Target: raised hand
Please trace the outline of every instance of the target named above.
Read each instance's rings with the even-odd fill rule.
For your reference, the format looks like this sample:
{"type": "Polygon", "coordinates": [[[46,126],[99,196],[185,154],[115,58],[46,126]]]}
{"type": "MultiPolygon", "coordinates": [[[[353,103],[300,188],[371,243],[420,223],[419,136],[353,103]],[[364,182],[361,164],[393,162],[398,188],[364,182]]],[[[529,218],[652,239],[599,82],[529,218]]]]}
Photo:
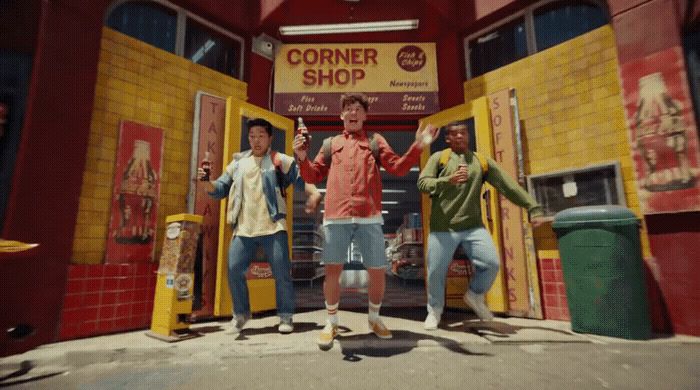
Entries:
{"type": "Polygon", "coordinates": [[[441,129],[436,127],[430,124],[421,129],[421,124],[416,132],[416,141],[420,143],[424,147],[429,145],[436,140],[440,130],[441,129]]]}
{"type": "Polygon", "coordinates": [[[468,172],[466,168],[462,167],[461,167],[450,176],[449,181],[451,184],[455,185],[462,184],[466,182],[468,178],[468,172]]]}
{"type": "MultiPolygon", "coordinates": [[[[293,148],[296,155],[298,159],[302,161],[307,158],[308,150],[306,146],[306,141],[307,143],[306,137],[302,134],[296,134],[293,141],[293,148]]],[[[311,137],[309,134],[309,141],[311,137]]]]}

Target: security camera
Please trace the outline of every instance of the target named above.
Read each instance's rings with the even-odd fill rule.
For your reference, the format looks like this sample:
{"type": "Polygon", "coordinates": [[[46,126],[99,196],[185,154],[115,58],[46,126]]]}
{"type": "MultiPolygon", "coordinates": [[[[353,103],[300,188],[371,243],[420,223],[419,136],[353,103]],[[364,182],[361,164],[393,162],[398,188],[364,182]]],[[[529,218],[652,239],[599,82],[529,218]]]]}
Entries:
{"type": "Polygon", "coordinates": [[[275,48],[281,46],[281,42],[265,34],[261,34],[260,36],[253,38],[252,47],[253,52],[270,60],[274,60],[275,52],[275,48]]]}

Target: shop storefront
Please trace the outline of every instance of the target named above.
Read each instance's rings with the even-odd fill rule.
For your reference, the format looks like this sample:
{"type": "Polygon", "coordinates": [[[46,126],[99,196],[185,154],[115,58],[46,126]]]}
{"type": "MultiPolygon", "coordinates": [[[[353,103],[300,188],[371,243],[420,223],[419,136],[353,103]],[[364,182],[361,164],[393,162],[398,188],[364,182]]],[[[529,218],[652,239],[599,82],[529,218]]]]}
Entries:
{"type": "MultiPolygon", "coordinates": [[[[494,157],[542,203],[548,216],[570,206],[619,203],[643,218],[642,249],[655,330],[698,335],[697,243],[700,196],[697,117],[698,76],[697,39],[699,5],[686,1],[489,2],[421,1],[415,8],[366,2],[240,1],[230,5],[195,0],[134,2],[121,0],[63,4],[36,2],[13,6],[5,15],[24,22],[27,35],[18,36],[0,16],[0,104],[7,108],[7,119],[1,136],[0,226],[3,238],[41,244],[21,257],[0,255],[5,295],[3,329],[25,325],[34,330],[16,340],[3,335],[2,349],[10,352],[52,341],[148,327],[152,309],[155,277],[166,216],[186,212],[204,215],[204,254],[195,268],[195,318],[230,315],[223,259],[230,233],[221,223],[222,206],[207,199],[193,176],[202,159],[209,160],[215,177],[233,153],[247,146],[243,118],[265,117],[276,126],[275,147],[289,154],[297,117],[303,117],[313,136],[311,155],[321,148],[321,140],[340,131],[338,95],[347,91],[366,92],[371,98],[367,131],[381,133],[399,154],[408,148],[421,121],[443,126],[454,120],[464,121],[473,133],[473,144],[480,152],[494,157]],[[302,32],[295,25],[406,20],[405,30],[302,32]],[[141,174],[129,168],[132,159],[147,168],[141,174]]],[[[502,270],[487,300],[493,310],[507,315],[568,320],[568,312],[556,239],[550,223],[531,232],[521,212],[485,186],[484,217],[501,252],[502,270]]],[[[401,178],[382,173],[388,286],[386,306],[423,308],[425,302],[424,262],[428,199],[420,197],[415,185],[421,165],[401,178]]],[[[304,215],[302,193],[289,198],[290,246],[299,307],[322,307],[323,268],[319,265],[322,213],[304,215]]],[[[262,255],[248,273],[257,310],[271,310],[273,286],[262,255]]],[[[355,254],[351,249],[342,307],[367,305],[355,254]]],[[[470,263],[457,252],[449,277],[447,302],[459,309],[470,263]]],[[[438,141],[430,152],[444,148],[438,141]]]]}

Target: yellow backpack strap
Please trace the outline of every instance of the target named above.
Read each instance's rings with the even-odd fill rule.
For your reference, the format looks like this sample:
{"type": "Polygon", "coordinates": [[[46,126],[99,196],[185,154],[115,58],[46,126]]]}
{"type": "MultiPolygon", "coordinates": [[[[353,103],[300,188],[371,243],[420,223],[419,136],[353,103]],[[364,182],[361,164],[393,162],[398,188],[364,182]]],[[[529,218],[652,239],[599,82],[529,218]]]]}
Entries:
{"type": "Polygon", "coordinates": [[[441,151],[439,162],[439,171],[442,171],[447,164],[450,158],[452,152],[450,148],[446,148],[441,151]]]}
{"type": "Polygon", "coordinates": [[[475,152],[473,154],[478,160],[480,164],[482,172],[482,176],[484,180],[485,179],[488,172],[489,167],[488,166],[488,161],[482,156],[479,153],[475,152]]]}

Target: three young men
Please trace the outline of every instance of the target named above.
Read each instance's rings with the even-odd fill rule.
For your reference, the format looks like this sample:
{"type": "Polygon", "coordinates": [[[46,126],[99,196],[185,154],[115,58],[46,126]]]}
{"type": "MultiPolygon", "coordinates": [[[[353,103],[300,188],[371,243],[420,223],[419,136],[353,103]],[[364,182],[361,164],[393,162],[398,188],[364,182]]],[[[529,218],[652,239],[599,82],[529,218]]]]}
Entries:
{"type": "MultiPolygon", "coordinates": [[[[302,134],[296,135],[293,145],[297,163],[291,157],[270,151],[272,132],[269,122],[259,119],[248,122],[251,150],[243,153],[228,166],[220,178],[210,183],[212,196],[218,198],[229,197],[227,219],[235,228],[229,252],[229,280],[235,312],[230,333],[239,333],[250,317],[245,274],[256,245],[262,245],[270,259],[276,283],[280,333],[293,331],[294,292],[290,274],[284,204],[279,192],[291,183],[304,186],[308,196],[307,211],[315,210],[321,197],[314,184],[328,177],[323,227],[326,239],[323,250],[325,277],[323,289],[328,317],[316,343],[323,349],[331,347],[338,331],[338,307],[340,296],[340,278],[349,245],[354,240],[358,246],[369,275],[368,327],[379,338],[389,339],[393,336],[378,314],[384,297],[386,259],[382,226],[382,185],[379,167],[394,175],[405,175],[419,160],[422,150],[436,139],[440,130],[430,125],[416,131],[415,141],[403,156],[396,154],[381,135],[368,136],[363,126],[370,106],[364,94],[345,94],[341,99],[343,133],[326,141],[312,162],[308,157],[308,142],[302,134]]],[[[531,197],[491,159],[478,156],[470,150],[466,124],[456,122],[447,126],[446,142],[450,149],[448,153],[436,152],[431,156],[419,177],[418,188],[432,197],[432,204],[428,250],[428,313],[424,325],[427,330],[437,329],[444,306],[444,292],[447,270],[458,245],[462,245],[476,270],[464,299],[483,321],[493,317],[484,301],[484,294],[492,285],[499,268],[499,259],[490,235],[482,223],[479,191],[486,180],[511,201],[529,211],[533,227],[542,223],[542,210],[531,197]]]]}

